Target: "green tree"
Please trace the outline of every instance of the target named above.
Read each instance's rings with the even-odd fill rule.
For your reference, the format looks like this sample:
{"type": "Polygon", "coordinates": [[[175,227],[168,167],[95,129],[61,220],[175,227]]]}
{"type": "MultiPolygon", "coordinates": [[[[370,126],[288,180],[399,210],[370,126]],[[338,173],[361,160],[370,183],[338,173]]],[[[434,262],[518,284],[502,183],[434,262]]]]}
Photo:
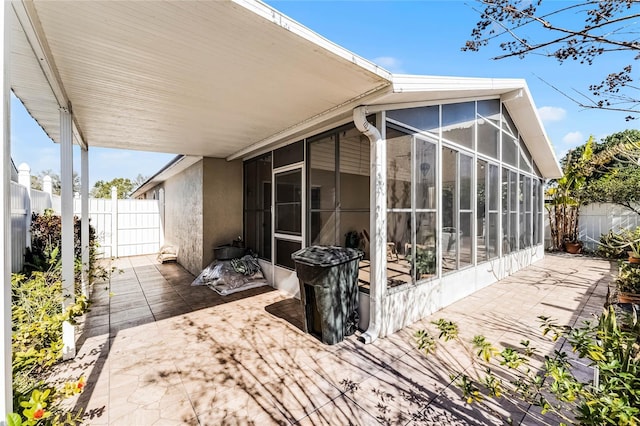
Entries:
{"type": "Polygon", "coordinates": [[[583,203],[583,190],[587,181],[587,177],[592,173],[588,170],[593,159],[593,136],[587,141],[581,148],[581,152],[579,156],[569,152],[562,161],[563,169],[563,176],[551,182],[546,192],[549,201],[545,204],[548,214],[552,241],[554,250],[561,250],[565,241],[578,242],[578,227],[580,207],[583,203]]]}
{"type": "Polygon", "coordinates": [[[477,51],[491,43],[498,43],[503,53],[493,58],[500,59],[511,57],[523,58],[528,55],[546,56],[562,63],[570,59],[589,66],[604,55],[628,55],[628,64],[619,69],[614,69],[600,81],[590,85],[587,93],[581,94],[585,100],[572,98],[563,92],[568,97],[584,108],[606,109],[628,113],[627,119],[635,118],[640,111],[640,96],[632,67],[633,62],[640,57],[640,44],[637,39],[636,22],[640,17],[638,0],[609,0],[605,1],[585,0],[574,2],[554,2],[538,0],[475,0],[481,5],[480,18],[462,50],[477,51]]]}
{"type": "Polygon", "coordinates": [[[626,130],[606,137],[598,144],[592,137],[584,144],[568,152],[562,160],[563,177],[550,181],[547,191],[547,200],[546,207],[549,213],[551,235],[554,249],[561,249],[565,241],[577,242],[580,207],[585,204],[596,202],[606,202],[619,204],[639,214],[640,212],[635,203],[640,201],[640,168],[638,164],[640,157],[640,130],[626,130]]]}
{"type": "Polygon", "coordinates": [[[600,152],[614,152],[615,154],[606,158],[606,162],[599,167],[588,180],[584,193],[584,197],[587,202],[598,202],[618,204],[636,213],[640,214],[640,174],[640,130],[626,130],[606,137],[596,148],[600,152]]]}
{"type": "Polygon", "coordinates": [[[110,181],[104,181],[100,180],[95,183],[90,195],[94,198],[111,198],[111,188],[115,186],[117,189],[117,194],[118,198],[123,199],[128,197],[136,186],[129,178],[115,178],[110,181]]]}

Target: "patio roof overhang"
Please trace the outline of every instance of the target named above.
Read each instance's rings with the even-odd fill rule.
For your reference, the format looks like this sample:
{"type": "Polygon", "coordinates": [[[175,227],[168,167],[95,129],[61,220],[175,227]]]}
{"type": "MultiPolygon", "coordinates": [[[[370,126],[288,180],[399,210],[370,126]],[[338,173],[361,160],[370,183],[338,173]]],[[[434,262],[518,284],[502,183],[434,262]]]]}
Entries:
{"type": "Polygon", "coordinates": [[[12,90],[53,141],[60,142],[59,106],[72,104],[74,140],[75,144],[234,159],[349,117],[357,105],[387,106],[501,95],[545,178],[558,177],[561,172],[524,80],[395,75],[325,39],[263,3],[251,0],[236,0],[221,2],[91,2],[13,1],[12,90]]]}
{"type": "Polygon", "coordinates": [[[71,103],[74,117],[74,141],[94,146],[162,152],[199,156],[226,157],[263,140],[323,116],[352,109],[373,94],[391,89],[391,74],[374,64],[332,43],[259,1],[239,0],[220,2],[78,2],[72,1],[52,2],[35,0],[13,3],[14,21],[12,55],[12,90],[53,141],[59,142],[60,132],[59,106],[71,103]]]}

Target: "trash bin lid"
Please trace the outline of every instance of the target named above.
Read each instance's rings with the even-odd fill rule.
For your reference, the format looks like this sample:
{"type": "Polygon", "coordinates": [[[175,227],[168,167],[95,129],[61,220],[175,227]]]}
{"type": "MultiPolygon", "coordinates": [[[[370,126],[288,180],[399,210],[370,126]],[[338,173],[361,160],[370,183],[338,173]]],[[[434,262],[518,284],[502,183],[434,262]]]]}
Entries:
{"type": "Polygon", "coordinates": [[[364,253],[358,249],[348,248],[337,246],[310,246],[294,252],[291,256],[294,261],[311,266],[328,267],[334,266],[354,260],[363,257],[364,253]]]}

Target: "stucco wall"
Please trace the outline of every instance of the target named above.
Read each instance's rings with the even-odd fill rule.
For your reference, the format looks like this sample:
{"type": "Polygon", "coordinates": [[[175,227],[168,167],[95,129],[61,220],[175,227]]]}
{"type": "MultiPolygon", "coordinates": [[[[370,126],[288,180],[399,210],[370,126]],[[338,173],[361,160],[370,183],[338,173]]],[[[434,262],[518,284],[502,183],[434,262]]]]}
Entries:
{"type": "Polygon", "coordinates": [[[243,236],[243,170],[242,161],[238,160],[229,162],[224,159],[214,158],[203,158],[203,182],[204,186],[203,195],[203,242],[202,269],[213,260],[213,248],[220,245],[228,244],[239,236],[243,236]]]}
{"type": "Polygon", "coordinates": [[[201,272],[203,263],[203,193],[202,189],[203,181],[203,161],[200,161],[182,172],[166,180],[164,184],[165,194],[165,244],[176,244],[179,249],[178,261],[182,266],[196,276],[201,272]]]}
{"type": "Polygon", "coordinates": [[[159,190],[164,188],[164,183],[160,183],[141,194],[136,197],[138,199],[159,199],[159,190]]]}

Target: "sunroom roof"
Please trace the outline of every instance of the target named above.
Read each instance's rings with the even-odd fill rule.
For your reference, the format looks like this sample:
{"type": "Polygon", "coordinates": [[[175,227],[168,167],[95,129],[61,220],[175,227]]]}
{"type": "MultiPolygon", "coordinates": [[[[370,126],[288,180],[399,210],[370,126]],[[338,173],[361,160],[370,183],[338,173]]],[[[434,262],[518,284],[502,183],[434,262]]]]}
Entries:
{"type": "Polygon", "coordinates": [[[521,79],[502,79],[434,76],[393,75],[393,90],[389,93],[381,96],[373,102],[377,109],[387,109],[407,107],[432,102],[445,101],[449,102],[491,97],[499,97],[504,102],[522,137],[543,176],[547,178],[556,178],[562,175],[553,147],[547,135],[532,98],[525,80],[521,79]]]}

